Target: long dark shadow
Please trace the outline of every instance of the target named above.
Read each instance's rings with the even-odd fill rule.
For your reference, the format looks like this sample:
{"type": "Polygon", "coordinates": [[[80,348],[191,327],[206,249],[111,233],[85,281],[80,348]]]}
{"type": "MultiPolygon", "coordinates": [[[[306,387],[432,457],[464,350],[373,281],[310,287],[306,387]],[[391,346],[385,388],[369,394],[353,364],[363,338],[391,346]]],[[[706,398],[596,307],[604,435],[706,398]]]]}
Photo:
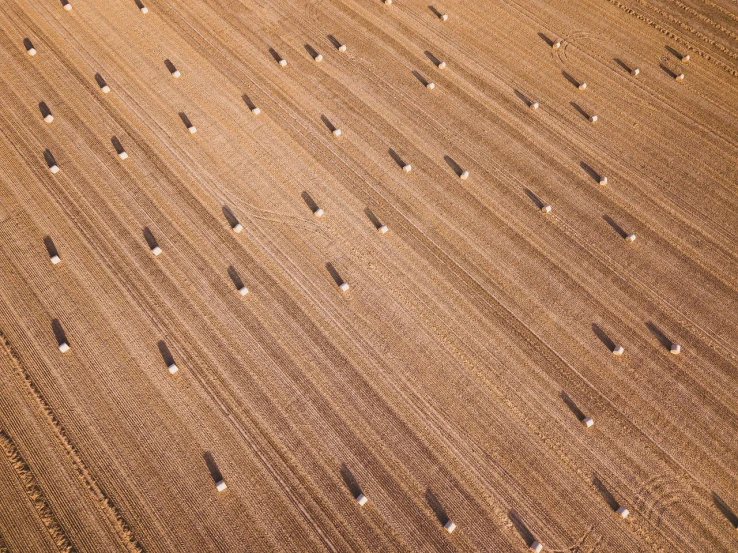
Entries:
{"type": "Polygon", "coordinates": [[[603,215],[603,219],[619,234],[622,239],[626,238],[628,234],[623,228],[608,215],[603,215]]]}
{"type": "Polygon", "coordinates": [[[600,326],[595,323],[592,323],[592,329],[595,334],[606,347],[612,352],[616,345],[612,339],[608,336],[600,326]]]}

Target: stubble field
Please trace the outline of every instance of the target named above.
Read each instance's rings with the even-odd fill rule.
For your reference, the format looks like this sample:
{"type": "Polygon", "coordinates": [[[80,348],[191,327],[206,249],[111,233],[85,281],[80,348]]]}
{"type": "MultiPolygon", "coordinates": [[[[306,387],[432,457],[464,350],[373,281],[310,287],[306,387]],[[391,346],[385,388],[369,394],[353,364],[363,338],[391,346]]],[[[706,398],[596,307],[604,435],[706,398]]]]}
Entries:
{"type": "Polygon", "coordinates": [[[0,551],[463,551],[524,552],[536,540],[546,553],[727,552],[738,549],[738,6],[734,0],[565,0],[425,1],[147,0],[145,15],[135,0],[74,0],[70,12],[57,0],[10,0],[0,4],[0,455],[0,551]]]}

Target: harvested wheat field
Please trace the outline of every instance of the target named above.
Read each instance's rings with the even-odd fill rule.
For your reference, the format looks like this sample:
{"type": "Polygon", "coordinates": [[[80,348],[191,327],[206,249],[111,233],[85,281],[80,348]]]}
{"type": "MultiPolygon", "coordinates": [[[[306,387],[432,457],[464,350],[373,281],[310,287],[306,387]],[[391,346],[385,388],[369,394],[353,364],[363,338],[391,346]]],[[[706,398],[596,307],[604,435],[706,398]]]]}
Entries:
{"type": "Polygon", "coordinates": [[[476,551],[565,553],[738,551],[738,5],[735,0],[479,0],[475,1],[375,0],[6,0],[0,4],[0,497],[0,552],[476,551]]]}

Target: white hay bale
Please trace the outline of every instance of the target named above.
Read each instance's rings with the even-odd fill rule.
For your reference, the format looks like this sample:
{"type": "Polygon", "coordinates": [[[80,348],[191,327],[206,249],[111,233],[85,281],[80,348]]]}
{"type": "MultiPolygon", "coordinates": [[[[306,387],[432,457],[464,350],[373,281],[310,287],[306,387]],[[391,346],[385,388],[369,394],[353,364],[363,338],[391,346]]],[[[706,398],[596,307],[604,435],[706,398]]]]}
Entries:
{"type": "Polygon", "coordinates": [[[407,164],[403,166],[403,171],[406,173],[410,173],[412,169],[412,166],[409,164],[407,164]]]}
{"type": "Polygon", "coordinates": [[[384,0],[384,4],[386,5],[390,5],[392,4],[392,0],[384,0]]]}
{"type": "Polygon", "coordinates": [[[599,179],[599,184],[604,186],[605,185],[608,183],[608,178],[605,176],[601,176],[599,179]]]}
{"type": "Polygon", "coordinates": [[[595,123],[597,122],[598,118],[598,116],[596,115],[592,115],[589,117],[589,121],[594,124],[595,123]]]}
{"type": "Polygon", "coordinates": [[[106,84],[101,87],[101,91],[105,94],[109,93],[111,89],[110,88],[107,84],[106,84]]]}
{"type": "Polygon", "coordinates": [[[385,225],[381,225],[377,230],[380,234],[384,234],[388,232],[388,227],[385,225]]]}
{"type": "Polygon", "coordinates": [[[555,40],[552,45],[552,49],[556,50],[560,48],[561,47],[561,43],[559,40],[555,40]]]}
{"type": "Polygon", "coordinates": [[[433,90],[435,88],[435,84],[433,82],[429,82],[426,84],[426,88],[429,90],[433,90]]]}
{"type": "Polygon", "coordinates": [[[55,265],[61,262],[59,255],[54,255],[50,257],[50,259],[51,263],[55,265]]]}
{"type": "Polygon", "coordinates": [[[49,112],[44,118],[44,121],[49,124],[53,122],[54,119],[53,114],[52,116],[49,112]]]}
{"type": "Polygon", "coordinates": [[[323,61],[323,57],[322,54],[318,54],[314,57],[314,61],[318,63],[322,62],[323,61]]]}
{"type": "Polygon", "coordinates": [[[444,22],[448,20],[448,15],[446,14],[442,14],[440,17],[441,21],[445,21],[444,22]]]}
{"type": "Polygon", "coordinates": [[[469,176],[469,172],[465,170],[465,171],[462,172],[459,177],[462,180],[467,180],[469,176]]]}
{"type": "Polygon", "coordinates": [[[579,90],[586,90],[587,88],[587,83],[585,82],[583,82],[579,84],[578,87],[579,90]]]}
{"type": "Polygon", "coordinates": [[[129,157],[126,151],[121,151],[118,155],[121,160],[124,160],[128,158],[129,157]]]}
{"type": "Polygon", "coordinates": [[[34,47],[30,47],[29,49],[28,47],[27,53],[31,56],[35,56],[37,52],[35,48],[34,47]]]}
{"type": "Polygon", "coordinates": [[[70,11],[72,10],[72,6],[71,3],[65,1],[64,8],[66,11],[70,11]]]}
{"type": "Polygon", "coordinates": [[[233,224],[232,230],[236,233],[241,233],[243,230],[243,226],[239,223],[237,222],[234,226],[233,224]]]}
{"type": "Polygon", "coordinates": [[[593,426],[594,424],[594,420],[590,417],[585,417],[582,421],[583,424],[588,428],[593,426]]]}
{"type": "Polygon", "coordinates": [[[449,519],[444,525],[444,527],[448,533],[452,533],[456,528],[456,524],[451,520],[449,519]]]}
{"type": "Polygon", "coordinates": [[[631,72],[632,75],[634,76],[638,76],[640,72],[640,69],[638,68],[633,68],[631,72]]]}
{"type": "Polygon", "coordinates": [[[355,498],[357,502],[360,506],[364,506],[367,503],[368,499],[363,493],[359,493],[355,498]]]}
{"type": "Polygon", "coordinates": [[[619,506],[616,512],[624,519],[628,517],[629,515],[629,510],[623,506],[619,506]]]}
{"type": "Polygon", "coordinates": [[[48,168],[52,174],[54,174],[58,173],[60,169],[59,168],[56,164],[54,164],[48,168]]]}
{"type": "Polygon", "coordinates": [[[287,62],[286,59],[280,59],[279,61],[279,65],[282,67],[286,67],[287,66],[287,62]]]}
{"type": "Polygon", "coordinates": [[[539,541],[535,540],[530,546],[529,549],[535,553],[541,553],[543,546],[539,541]]]}
{"type": "Polygon", "coordinates": [[[222,479],[216,483],[216,488],[218,492],[220,492],[224,491],[227,487],[226,483],[222,479]]]}
{"type": "Polygon", "coordinates": [[[178,372],[179,369],[175,363],[171,363],[168,367],[168,370],[172,375],[178,372]]]}
{"type": "Polygon", "coordinates": [[[447,65],[445,61],[441,61],[438,65],[437,67],[441,70],[445,69],[447,65]]]}
{"type": "Polygon", "coordinates": [[[342,135],[342,132],[340,128],[337,128],[333,130],[332,133],[335,137],[338,137],[342,135]]]}
{"type": "Polygon", "coordinates": [[[179,70],[175,69],[171,74],[174,78],[178,78],[181,76],[181,72],[179,70]]]}
{"type": "Polygon", "coordinates": [[[194,125],[190,124],[188,127],[190,134],[195,134],[197,131],[196,127],[194,125]]]}
{"type": "Polygon", "coordinates": [[[683,73],[679,73],[681,74],[676,75],[675,80],[680,82],[684,80],[685,75],[683,73]]]}
{"type": "Polygon", "coordinates": [[[260,108],[256,107],[255,107],[251,109],[251,112],[255,115],[259,115],[261,112],[260,108]]]}
{"type": "Polygon", "coordinates": [[[70,346],[65,342],[62,342],[64,343],[59,344],[58,348],[61,353],[65,353],[70,350],[70,346]]]}
{"type": "Polygon", "coordinates": [[[151,251],[154,256],[159,256],[162,252],[162,250],[158,245],[151,248],[151,251]]]}
{"type": "Polygon", "coordinates": [[[682,62],[685,63],[689,62],[690,58],[690,55],[687,54],[687,55],[682,56],[681,59],[682,62]]]}
{"type": "Polygon", "coordinates": [[[628,234],[625,238],[626,241],[631,243],[635,241],[636,239],[636,235],[634,234],[628,234]]]}
{"type": "Polygon", "coordinates": [[[535,110],[539,109],[539,103],[537,102],[532,102],[529,106],[531,109],[535,110]]]}
{"type": "Polygon", "coordinates": [[[624,349],[622,346],[618,345],[616,345],[613,349],[612,353],[616,356],[622,356],[624,353],[624,349]]]}
{"type": "Polygon", "coordinates": [[[342,282],[339,286],[342,292],[347,292],[350,288],[349,284],[345,282],[342,282]]]}
{"type": "Polygon", "coordinates": [[[142,14],[148,14],[149,12],[148,8],[145,6],[141,6],[140,11],[141,9],[142,14]]]}
{"type": "Polygon", "coordinates": [[[241,296],[243,296],[247,295],[249,291],[246,286],[242,286],[238,291],[241,296]]]}
{"type": "Polygon", "coordinates": [[[551,212],[552,208],[550,205],[545,205],[541,207],[541,212],[545,214],[546,214],[551,212]]]}
{"type": "Polygon", "coordinates": [[[670,349],[671,354],[677,355],[679,354],[681,350],[681,346],[679,344],[673,343],[672,342],[670,349]]]}
{"type": "Polygon", "coordinates": [[[347,51],[347,46],[343,44],[339,46],[338,49],[339,52],[344,53],[347,51]]]}
{"type": "Polygon", "coordinates": [[[324,211],[322,208],[318,207],[313,211],[314,216],[318,218],[322,217],[324,215],[324,211]]]}

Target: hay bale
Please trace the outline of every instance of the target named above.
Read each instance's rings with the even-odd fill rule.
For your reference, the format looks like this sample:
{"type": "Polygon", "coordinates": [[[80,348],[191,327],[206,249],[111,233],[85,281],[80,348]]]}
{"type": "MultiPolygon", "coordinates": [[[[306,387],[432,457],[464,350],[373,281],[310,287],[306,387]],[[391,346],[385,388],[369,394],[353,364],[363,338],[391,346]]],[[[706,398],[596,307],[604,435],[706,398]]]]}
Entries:
{"type": "Polygon", "coordinates": [[[433,82],[429,82],[426,84],[426,88],[429,90],[433,90],[435,88],[435,84],[433,82]]]}
{"type": "Polygon", "coordinates": [[[279,61],[279,65],[282,67],[286,67],[287,66],[287,62],[286,59],[280,59],[279,61]]]}
{"type": "Polygon", "coordinates": [[[158,245],[151,248],[151,251],[154,256],[159,256],[162,252],[162,250],[158,245]]]}
{"type": "Polygon", "coordinates": [[[550,205],[545,205],[541,207],[541,212],[545,214],[546,214],[551,212],[552,208],[550,205]]]}
{"type": "Polygon", "coordinates": [[[360,506],[364,506],[367,503],[368,499],[363,493],[359,493],[355,498],[357,502],[360,506]]]}
{"type": "Polygon", "coordinates": [[[227,487],[226,483],[221,478],[216,484],[216,488],[218,492],[223,492],[227,487]]]}
{"type": "Polygon", "coordinates": [[[685,76],[683,73],[681,73],[675,76],[675,80],[679,82],[683,81],[685,76]]]}
{"type": "Polygon", "coordinates": [[[608,183],[608,178],[605,176],[601,176],[599,179],[599,184],[604,186],[605,185],[608,183]]]}
{"type": "Polygon", "coordinates": [[[679,344],[673,343],[672,342],[670,349],[671,354],[677,355],[679,354],[681,350],[681,346],[679,344]]]}
{"type": "Polygon", "coordinates": [[[190,124],[188,127],[188,132],[189,130],[190,134],[195,134],[197,131],[196,127],[194,125],[190,124]]]}
{"type": "Polygon", "coordinates": [[[141,13],[144,14],[144,15],[149,13],[149,11],[147,7],[142,5],[140,9],[141,13]]]}
{"type": "Polygon", "coordinates": [[[347,46],[343,44],[342,44],[338,47],[338,51],[342,53],[345,53],[347,50],[347,46]]]}
{"type": "Polygon", "coordinates": [[[239,223],[237,222],[234,226],[233,224],[232,230],[236,233],[241,233],[243,230],[243,226],[239,223]]]}
{"type": "Polygon", "coordinates": [[[532,110],[536,110],[539,109],[539,103],[537,102],[531,102],[529,106],[532,110]]]}
{"type": "Polygon", "coordinates": [[[322,54],[318,54],[314,57],[314,61],[318,63],[322,62],[323,61],[323,57],[322,54]]]}
{"type": "Polygon", "coordinates": [[[337,128],[333,130],[332,133],[335,137],[338,137],[342,135],[342,132],[340,128],[337,128]]]}
{"type": "Polygon", "coordinates": [[[384,0],[384,4],[386,5],[390,5],[392,4],[392,0],[384,0]]]}
{"type": "Polygon", "coordinates": [[[452,533],[456,528],[456,524],[451,520],[449,519],[444,525],[444,527],[448,533],[452,533]]]}
{"type": "Polygon", "coordinates": [[[64,4],[64,9],[67,11],[71,11],[72,9],[72,4],[67,1],[65,1],[64,4]]]}
{"type": "Polygon", "coordinates": [[[180,71],[177,69],[176,69],[170,74],[175,78],[179,78],[181,75],[180,71]]]}
{"type": "Polygon", "coordinates": [[[469,176],[469,172],[465,170],[459,175],[459,178],[462,180],[467,180],[469,176]]]}
{"type": "Polygon", "coordinates": [[[445,69],[447,65],[445,61],[441,61],[438,65],[437,67],[441,70],[443,70],[445,69]]]}
{"type": "Polygon", "coordinates": [[[690,58],[690,56],[691,55],[687,54],[683,56],[682,55],[681,60],[684,64],[685,63],[689,62],[690,58]]]}
{"type": "Polygon", "coordinates": [[[589,117],[589,121],[594,124],[595,123],[597,122],[598,118],[598,116],[596,115],[592,115],[589,117]]]}
{"type": "Polygon", "coordinates": [[[342,282],[339,286],[340,290],[343,292],[347,292],[350,288],[349,284],[345,282],[342,282]]]}
{"type": "Polygon", "coordinates": [[[324,215],[324,211],[322,208],[318,207],[313,211],[314,216],[318,218],[322,217],[324,215]]]}
{"type": "Polygon", "coordinates": [[[619,515],[624,519],[628,517],[629,515],[629,510],[623,506],[619,506],[616,512],[619,515]]]}
{"type": "Polygon", "coordinates": [[[54,174],[58,173],[60,169],[59,168],[56,164],[54,164],[50,166],[49,169],[52,174],[54,174]]]}
{"type": "Polygon", "coordinates": [[[49,113],[44,117],[44,121],[49,124],[53,122],[54,118],[52,114],[50,113],[49,113]]]}
{"type": "Polygon", "coordinates": [[[175,363],[171,363],[168,367],[168,369],[169,373],[173,375],[173,374],[177,373],[179,369],[175,363]]]}
{"type": "Polygon", "coordinates": [[[640,72],[640,69],[638,68],[633,68],[631,72],[632,75],[634,76],[638,76],[640,72]]]}
{"type": "Polygon", "coordinates": [[[101,91],[105,94],[109,93],[111,89],[110,88],[107,84],[105,84],[101,87],[101,91]]]}
{"type": "Polygon", "coordinates": [[[260,108],[256,107],[255,107],[251,109],[251,112],[255,115],[259,115],[261,112],[260,108]]]}
{"type": "Polygon", "coordinates": [[[406,173],[410,173],[412,169],[412,166],[409,164],[407,164],[403,166],[403,171],[406,173]]]}
{"type": "Polygon", "coordinates": [[[578,85],[578,89],[581,90],[586,90],[587,88],[587,84],[586,82],[582,82],[578,85]]]}
{"type": "Polygon", "coordinates": [[[557,40],[552,43],[552,49],[557,50],[561,47],[561,42],[558,40],[557,40]]]}
{"type": "Polygon", "coordinates": [[[59,255],[54,255],[50,257],[50,259],[51,263],[55,265],[61,262],[59,255]]]}
{"type": "Polygon", "coordinates": [[[127,152],[123,150],[118,155],[121,160],[124,160],[128,158],[128,156],[127,152]]]}
{"type": "Polygon", "coordinates": [[[535,553],[541,553],[543,546],[539,541],[536,540],[531,543],[529,549],[535,553]]]}
{"type": "Polygon", "coordinates": [[[636,239],[636,235],[634,234],[628,234],[625,238],[626,241],[630,243],[634,242],[636,239]]]}
{"type": "Polygon", "coordinates": [[[613,355],[618,356],[622,356],[624,353],[624,349],[622,346],[618,345],[615,345],[612,351],[613,355]]]}
{"type": "Polygon", "coordinates": [[[61,342],[63,343],[59,344],[58,348],[61,353],[65,353],[70,350],[70,346],[65,342],[61,342]]]}
{"type": "Polygon", "coordinates": [[[583,424],[588,428],[593,426],[594,424],[594,422],[592,418],[590,417],[585,417],[582,421],[583,424]]]}
{"type": "Polygon", "coordinates": [[[448,20],[448,15],[444,13],[440,16],[440,20],[444,22],[448,20]]]}
{"type": "Polygon", "coordinates": [[[243,296],[247,295],[249,291],[246,286],[242,286],[238,291],[241,296],[243,296]]]}
{"type": "Polygon", "coordinates": [[[37,52],[35,48],[32,46],[27,49],[27,53],[31,56],[35,56],[37,52]]]}
{"type": "Polygon", "coordinates": [[[384,234],[388,232],[388,227],[385,225],[381,225],[377,230],[380,234],[384,234]]]}

